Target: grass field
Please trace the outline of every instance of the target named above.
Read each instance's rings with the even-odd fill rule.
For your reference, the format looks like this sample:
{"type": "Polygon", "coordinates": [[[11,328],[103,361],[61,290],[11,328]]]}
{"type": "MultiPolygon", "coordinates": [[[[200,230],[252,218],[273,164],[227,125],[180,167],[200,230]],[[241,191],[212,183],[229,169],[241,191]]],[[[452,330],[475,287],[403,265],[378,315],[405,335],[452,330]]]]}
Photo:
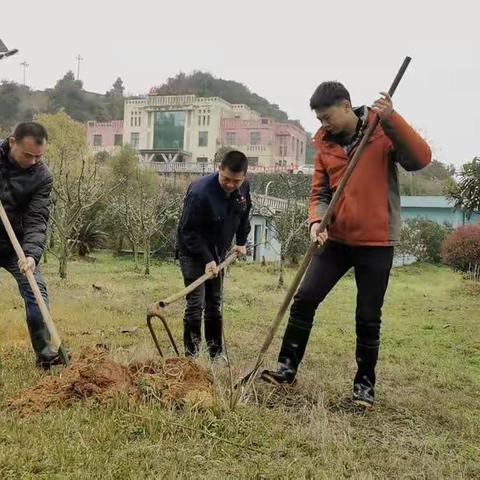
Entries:
{"type": "MultiPolygon", "coordinates": [[[[83,402],[69,409],[52,409],[44,414],[23,420],[4,408],[7,400],[46,375],[36,371],[25,328],[23,306],[13,281],[0,271],[0,479],[61,479],[226,478],[267,479],[283,478],[480,479],[480,298],[461,277],[442,267],[413,266],[394,270],[385,306],[381,358],[378,370],[377,405],[374,411],[363,415],[351,410],[348,400],[354,369],[354,313],[355,291],[353,277],[346,276],[319,311],[297,386],[281,391],[266,385],[257,384],[258,401],[240,404],[233,412],[222,405],[228,378],[225,366],[214,366],[220,392],[217,408],[210,411],[167,409],[157,404],[134,405],[121,398],[109,407],[83,402]]],[[[150,279],[133,271],[129,260],[100,255],[94,263],[72,263],[68,281],[57,279],[54,263],[45,267],[57,327],[72,350],[101,343],[108,345],[116,359],[127,362],[156,355],[145,325],[144,311],[152,302],[181,288],[179,269],[173,264],[154,265],[150,279]],[[140,327],[133,333],[120,333],[124,327],[140,327]]],[[[274,268],[241,264],[232,268],[227,279],[224,306],[226,337],[236,376],[251,365],[284,292],[275,289],[276,275],[274,268]]],[[[170,308],[169,320],[180,343],[182,302],[170,308]]],[[[284,324],[268,355],[268,365],[274,365],[284,324]]]]}

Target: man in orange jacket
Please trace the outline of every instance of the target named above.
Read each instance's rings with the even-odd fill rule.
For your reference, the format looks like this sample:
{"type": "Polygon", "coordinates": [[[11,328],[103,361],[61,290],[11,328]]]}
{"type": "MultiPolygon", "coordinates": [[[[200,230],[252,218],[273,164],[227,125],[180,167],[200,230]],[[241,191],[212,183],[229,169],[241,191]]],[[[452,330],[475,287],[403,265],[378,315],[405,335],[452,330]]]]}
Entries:
{"type": "Polygon", "coordinates": [[[374,402],[375,372],[380,342],[381,311],[392,265],[394,246],[399,241],[400,227],[400,199],[397,164],[409,171],[420,170],[431,162],[431,151],[427,143],[393,108],[392,100],[387,93],[382,93],[371,109],[366,107],[352,108],[349,91],[339,82],[323,82],[314,93],[309,103],[322,125],[314,139],[317,153],[309,203],[309,220],[311,239],[324,246],[314,256],[295,296],[279,357],[277,371],[264,371],[261,378],[275,384],[293,383],[306,347],[317,307],[348,270],[353,267],[357,286],[356,329],[356,357],[358,369],[353,382],[353,401],[358,405],[371,408],[374,402]],[[338,203],[331,223],[327,231],[319,231],[320,222],[339,183],[366,129],[378,114],[380,121],[360,158],[359,162],[338,203]]]}

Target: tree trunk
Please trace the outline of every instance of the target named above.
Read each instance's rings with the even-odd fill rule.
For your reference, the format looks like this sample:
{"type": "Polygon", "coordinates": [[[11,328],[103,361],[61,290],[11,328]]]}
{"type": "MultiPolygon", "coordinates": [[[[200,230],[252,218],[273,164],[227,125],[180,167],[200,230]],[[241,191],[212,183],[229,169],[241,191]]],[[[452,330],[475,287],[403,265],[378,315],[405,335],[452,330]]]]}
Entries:
{"type": "Polygon", "coordinates": [[[123,235],[119,235],[118,242],[116,243],[115,252],[116,255],[120,256],[123,249],[124,239],[123,235]]]}
{"type": "Polygon", "coordinates": [[[67,274],[68,252],[68,244],[66,244],[67,240],[63,241],[60,249],[59,258],[59,274],[61,279],[65,279],[67,278],[67,274]]]}
{"type": "Polygon", "coordinates": [[[284,269],[285,257],[283,249],[283,247],[281,247],[280,252],[280,264],[279,277],[278,281],[277,288],[282,288],[284,285],[284,269]]]}
{"type": "Polygon", "coordinates": [[[138,246],[134,241],[133,244],[134,262],[135,270],[138,271],[139,269],[138,250],[138,246]]]}
{"type": "Polygon", "coordinates": [[[150,239],[145,240],[144,251],[144,261],[145,271],[145,275],[150,275],[150,250],[151,248],[150,243],[150,239]]]}

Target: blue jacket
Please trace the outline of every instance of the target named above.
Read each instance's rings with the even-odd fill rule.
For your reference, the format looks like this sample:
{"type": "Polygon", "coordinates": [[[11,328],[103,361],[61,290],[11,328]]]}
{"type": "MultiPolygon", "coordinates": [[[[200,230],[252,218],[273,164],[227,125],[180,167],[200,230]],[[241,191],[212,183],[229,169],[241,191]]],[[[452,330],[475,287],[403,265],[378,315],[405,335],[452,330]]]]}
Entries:
{"type": "Polygon", "coordinates": [[[219,184],[218,172],[201,178],[192,183],[187,192],[177,234],[177,249],[180,254],[191,256],[206,264],[212,261],[222,261],[230,248],[234,237],[236,244],[242,246],[246,244],[250,228],[249,215],[251,207],[250,188],[248,182],[244,182],[239,189],[228,196],[219,184]]]}

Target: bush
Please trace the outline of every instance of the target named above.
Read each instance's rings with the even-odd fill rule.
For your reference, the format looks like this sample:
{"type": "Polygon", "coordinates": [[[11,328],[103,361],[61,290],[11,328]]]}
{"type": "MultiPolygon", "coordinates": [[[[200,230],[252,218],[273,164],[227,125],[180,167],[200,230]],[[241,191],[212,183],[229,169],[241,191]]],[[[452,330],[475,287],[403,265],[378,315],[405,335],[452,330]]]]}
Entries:
{"type": "Polygon", "coordinates": [[[397,249],[397,253],[404,255],[409,254],[414,256],[420,261],[431,263],[440,263],[442,259],[441,254],[441,248],[446,236],[451,232],[452,228],[449,224],[440,224],[432,220],[425,218],[406,219],[402,228],[400,245],[397,249]]]}
{"type": "Polygon", "coordinates": [[[442,247],[442,258],[445,263],[454,269],[459,271],[466,272],[474,265],[480,265],[480,224],[474,225],[466,225],[458,228],[451,233],[445,240],[442,247]]]}
{"type": "Polygon", "coordinates": [[[309,197],[312,179],[311,175],[284,174],[274,173],[249,173],[248,176],[252,192],[263,195],[267,185],[271,181],[268,191],[269,196],[287,199],[288,198],[294,198],[298,200],[304,200],[309,197]],[[285,185],[286,179],[291,187],[286,190],[285,185]]]}

